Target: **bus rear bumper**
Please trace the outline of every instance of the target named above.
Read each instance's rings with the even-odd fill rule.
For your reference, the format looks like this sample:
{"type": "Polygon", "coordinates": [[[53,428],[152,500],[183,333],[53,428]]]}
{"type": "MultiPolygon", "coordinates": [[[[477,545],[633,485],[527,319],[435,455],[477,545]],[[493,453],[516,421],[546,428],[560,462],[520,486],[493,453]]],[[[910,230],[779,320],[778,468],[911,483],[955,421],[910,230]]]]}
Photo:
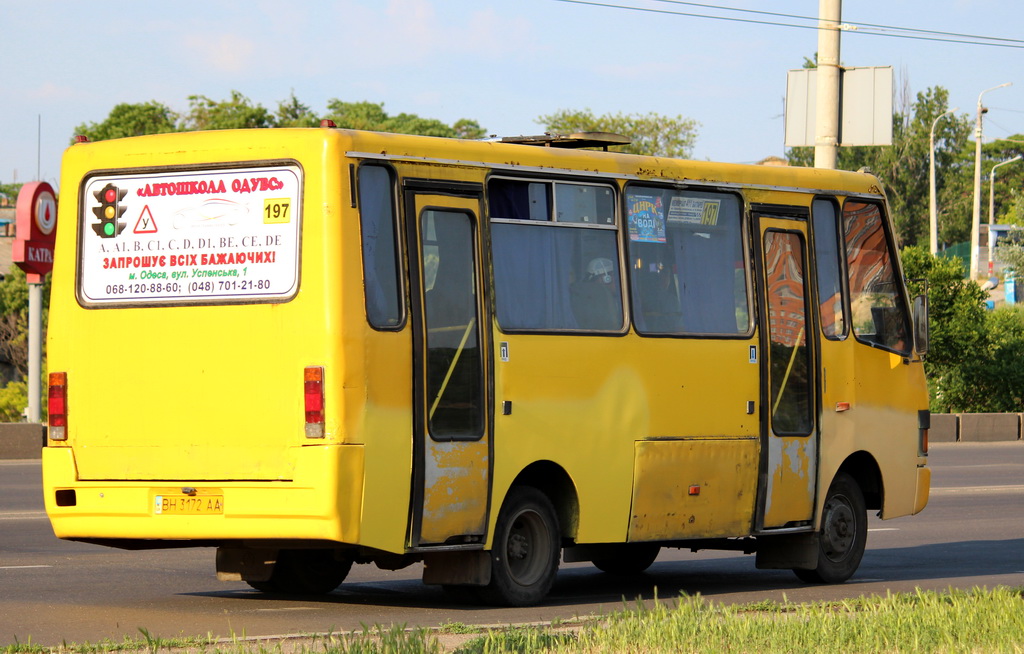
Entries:
{"type": "Polygon", "coordinates": [[[359,544],[362,498],[363,446],[327,445],[301,448],[293,481],[216,481],[194,480],[142,481],[78,481],[72,447],[48,447],[43,450],[44,492],[46,509],[56,536],[65,539],[113,542],[125,547],[140,541],[178,541],[197,541],[195,545],[208,545],[212,541],[262,539],[312,540],[359,544]]]}
{"type": "Polygon", "coordinates": [[[913,514],[917,514],[925,508],[929,499],[931,473],[930,468],[923,466],[917,467],[917,474],[916,493],[913,514]]]}

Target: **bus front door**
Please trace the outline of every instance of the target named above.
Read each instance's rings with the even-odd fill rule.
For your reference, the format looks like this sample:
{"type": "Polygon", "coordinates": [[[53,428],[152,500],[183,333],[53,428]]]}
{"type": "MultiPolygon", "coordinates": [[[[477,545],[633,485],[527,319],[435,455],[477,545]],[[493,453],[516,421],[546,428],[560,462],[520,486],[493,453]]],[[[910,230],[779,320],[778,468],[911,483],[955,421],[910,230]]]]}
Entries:
{"type": "Polygon", "coordinates": [[[760,242],[759,254],[760,324],[762,355],[762,383],[766,384],[764,423],[762,427],[762,463],[758,525],[759,529],[804,528],[812,524],[817,481],[818,439],[816,399],[817,380],[812,315],[808,309],[807,218],[794,211],[793,215],[757,213],[760,242]]]}
{"type": "Polygon", "coordinates": [[[455,545],[483,544],[487,521],[491,456],[489,418],[488,353],[489,333],[484,311],[479,222],[481,203],[479,185],[421,181],[417,186],[408,181],[405,188],[406,223],[410,255],[414,372],[414,448],[410,546],[455,545]]]}

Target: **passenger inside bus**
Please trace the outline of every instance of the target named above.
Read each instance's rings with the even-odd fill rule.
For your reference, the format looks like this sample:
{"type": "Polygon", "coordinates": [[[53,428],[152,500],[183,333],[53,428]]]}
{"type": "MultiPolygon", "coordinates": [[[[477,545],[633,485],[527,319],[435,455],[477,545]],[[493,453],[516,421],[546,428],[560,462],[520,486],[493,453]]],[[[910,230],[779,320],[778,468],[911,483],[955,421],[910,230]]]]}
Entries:
{"type": "Polygon", "coordinates": [[[570,291],[573,314],[580,329],[589,330],[613,330],[621,327],[622,317],[617,265],[610,258],[598,257],[589,261],[583,277],[571,284],[570,291]]]}

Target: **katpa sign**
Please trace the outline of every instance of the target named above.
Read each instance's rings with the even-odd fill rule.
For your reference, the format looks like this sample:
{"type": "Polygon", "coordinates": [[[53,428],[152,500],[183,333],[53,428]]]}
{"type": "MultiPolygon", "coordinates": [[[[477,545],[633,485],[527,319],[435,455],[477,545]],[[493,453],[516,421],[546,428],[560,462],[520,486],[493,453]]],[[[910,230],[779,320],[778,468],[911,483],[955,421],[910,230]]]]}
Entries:
{"type": "Polygon", "coordinates": [[[57,217],[57,203],[53,188],[46,182],[31,182],[22,186],[17,199],[16,208],[16,236],[13,244],[12,259],[28,276],[29,283],[41,283],[41,277],[52,270],[57,217]]]}

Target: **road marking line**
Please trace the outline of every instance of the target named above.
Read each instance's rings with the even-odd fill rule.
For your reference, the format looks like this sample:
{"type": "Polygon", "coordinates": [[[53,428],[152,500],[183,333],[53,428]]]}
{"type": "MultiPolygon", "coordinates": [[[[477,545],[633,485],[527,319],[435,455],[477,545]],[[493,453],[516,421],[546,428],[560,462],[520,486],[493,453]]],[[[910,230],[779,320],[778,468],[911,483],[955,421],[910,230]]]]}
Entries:
{"type": "Polygon", "coordinates": [[[6,512],[0,513],[0,520],[18,520],[41,519],[47,518],[45,511],[29,511],[25,512],[6,512]]]}
{"type": "Polygon", "coordinates": [[[869,528],[868,531],[869,533],[873,532],[894,531],[898,531],[901,529],[897,528],[885,527],[887,528],[869,528]]]}
{"type": "Polygon", "coordinates": [[[934,488],[930,489],[930,494],[935,495],[960,494],[974,493],[985,494],[1024,494],[1024,485],[1001,485],[999,486],[974,486],[934,488]]]}
{"type": "Polygon", "coordinates": [[[22,566],[0,566],[0,570],[30,569],[39,568],[51,568],[51,565],[24,565],[22,566]]]}

